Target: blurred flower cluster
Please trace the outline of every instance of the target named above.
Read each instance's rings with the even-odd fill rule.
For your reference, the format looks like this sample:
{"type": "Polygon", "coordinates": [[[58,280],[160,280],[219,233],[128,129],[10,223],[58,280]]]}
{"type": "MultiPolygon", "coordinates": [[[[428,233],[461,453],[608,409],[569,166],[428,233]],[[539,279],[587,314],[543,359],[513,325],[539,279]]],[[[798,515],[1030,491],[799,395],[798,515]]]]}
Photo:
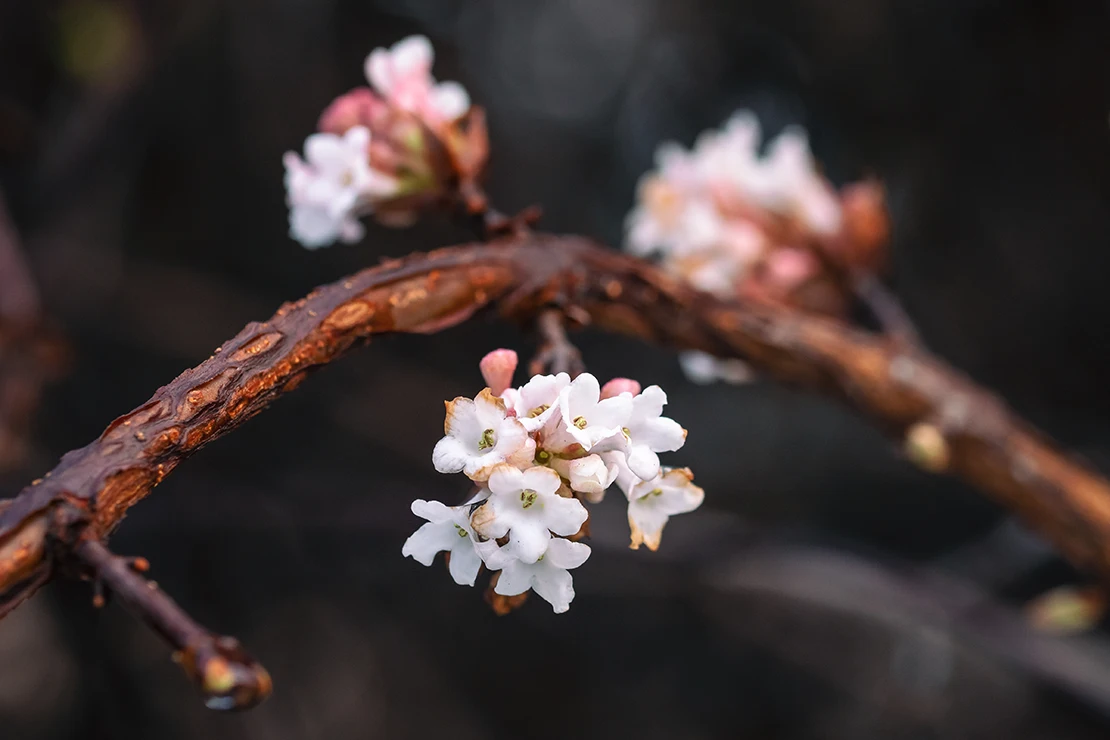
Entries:
{"type": "Polygon", "coordinates": [[[586,535],[589,515],[582,502],[599,503],[614,482],[627,499],[632,548],[657,549],[668,517],[696,509],[704,499],[703,491],[693,484],[690,470],[663,467],[657,453],[679,450],[685,442],[686,432],[677,422],[662,415],[667,396],[657,385],[642,389],[636,381],[618,378],[602,386],[595,377],[585,372],[572,380],[567,374],[537,375],[520,387],[511,386],[517,363],[515,351],[497,349],[480,363],[487,386],[475,399],[460,397],[447,403],[445,434],[433,451],[433,463],[440,473],[463,473],[477,485],[478,490],[463,506],[449,507],[439,502],[416,500],[412,512],[428,521],[405,542],[402,553],[430,566],[438,552],[449,552],[449,572],[459,585],[473,585],[482,566],[497,572],[491,584],[495,596],[514,597],[533,589],[558,612],[566,611],[575,596],[570,572],[590,556],[590,547],[578,541],[586,535]]]}
{"type": "MultiPolygon", "coordinates": [[[[637,204],[627,219],[627,250],[640,256],[658,255],[664,267],[699,289],[727,298],[738,298],[790,305],[826,314],[842,315],[849,303],[843,274],[852,269],[875,270],[881,261],[886,235],[881,190],[872,183],[855,184],[838,193],[817,169],[804,131],[790,127],[769,143],[761,155],[761,128],[753,114],[744,111],[733,116],[722,129],[704,132],[689,151],[674,143],[662,144],[656,155],[657,168],[643,177],[638,187],[637,204]]],[[[683,365],[691,379],[707,383],[717,379],[741,383],[751,375],[739,361],[721,362],[698,352],[683,356],[683,365]]]]}
{"type": "Polygon", "coordinates": [[[366,58],[365,71],[370,87],[358,87],[334,100],[321,116],[317,132],[306,139],[304,157],[289,151],[284,158],[291,236],[310,249],[340,241],[353,242],[363,238],[363,228],[358,218],[371,213],[383,224],[398,226],[411,224],[420,208],[437,201],[479,175],[489,154],[483,111],[472,105],[467,91],[456,82],[437,82],[431,72],[435,54],[429,40],[421,35],[404,39],[389,49],[376,49],[366,58]]]}

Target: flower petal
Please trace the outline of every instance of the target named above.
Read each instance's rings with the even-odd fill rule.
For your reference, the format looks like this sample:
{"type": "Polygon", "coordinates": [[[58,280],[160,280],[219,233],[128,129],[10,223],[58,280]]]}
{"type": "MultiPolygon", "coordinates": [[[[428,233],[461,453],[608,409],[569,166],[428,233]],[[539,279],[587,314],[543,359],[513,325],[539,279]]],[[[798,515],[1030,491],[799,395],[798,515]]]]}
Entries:
{"type": "Polygon", "coordinates": [[[457,438],[453,436],[445,436],[434,446],[432,459],[435,469],[441,473],[457,473],[463,471],[473,454],[471,450],[457,438]]]}
{"type": "MultiPolygon", "coordinates": [[[[455,546],[451,551],[449,566],[449,572],[455,582],[459,585],[473,586],[482,565],[482,560],[478,552],[472,544],[455,546]]],[[[459,540],[463,539],[455,533],[459,540]]]]}
{"type": "Polygon", "coordinates": [[[449,523],[436,523],[428,522],[420,527],[416,532],[407,539],[402,548],[402,554],[407,557],[412,557],[425,566],[431,566],[437,553],[451,548],[459,538],[454,525],[449,523]]]}
{"type": "Polygon", "coordinates": [[[494,496],[516,496],[524,487],[524,472],[508,465],[498,465],[492,471],[487,484],[494,496]]]}
{"type": "Polygon", "coordinates": [[[418,499],[412,502],[411,509],[412,513],[430,522],[439,523],[455,520],[455,510],[438,501],[430,501],[418,499]]]}
{"type": "Polygon", "coordinates": [[[521,489],[530,489],[544,496],[556,494],[561,484],[561,480],[559,474],[549,468],[536,466],[525,470],[520,478],[521,489]]]}
{"type": "Polygon", "coordinates": [[[543,599],[550,603],[555,613],[563,613],[568,611],[575,595],[572,576],[565,570],[552,567],[547,568],[538,568],[532,575],[532,589],[543,599]]]}
{"type": "Polygon", "coordinates": [[[591,555],[591,548],[583,543],[557,538],[553,538],[548,547],[544,562],[554,567],[565,569],[574,569],[582,565],[591,555]]]}
{"type": "Polygon", "coordinates": [[[557,535],[572,535],[577,533],[590,515],[578,499],[553,496],[544,501],[544,525],[557,535]]]}
{"type": "Polygon", "coordinates": [[[520,561],[527,564],[535,563],[546,551],[551,537],[547,529],[540,526],[526,526],[518,524],[509,531],[509,546],[520,561]]]}
{"type": "Polygon", "coordinates": [[[507,596],[514,596],[523,593],[531,588],[534,566],[526,565],[514,559],[503,563],[497,583],[494,588],[495,593],[507,596]]]}
{"type": "Polygon", "coordinates": [[[659,456],[646,445],[633,444],[627,456],[627,464],[629,469],[638,477],[644,480],[651,480],[659,474],[660,468],[659,456]]]}

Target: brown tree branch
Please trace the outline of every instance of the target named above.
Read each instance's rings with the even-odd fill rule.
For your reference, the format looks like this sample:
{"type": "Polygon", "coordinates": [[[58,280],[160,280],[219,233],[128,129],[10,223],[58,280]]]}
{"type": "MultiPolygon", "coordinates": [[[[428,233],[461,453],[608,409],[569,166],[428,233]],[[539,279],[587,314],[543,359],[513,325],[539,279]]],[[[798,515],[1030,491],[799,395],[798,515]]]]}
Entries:
{"type": "MultiPolygon", "coordinates": [[[[133,506],[190,454],[241,424],[300,383],[309,371],[328,363],[376,333],[433,333],[464,321],[480,309],[498,303],[504,316],[526,321],[555,306],[598,327],[677,348],[702,350],[723,357],[741,357],[770,378],[840,397],[897,438],[914,442],[912,457],[930,469],[950,472],[1016,512],[1075,564],[1110,580],[1110,483],[1086,464],[1074,459],[961,374],[905,343],[852,329],[840,323],[770,307],[723,301],[695,290],[648,263],[601,247],[582,237],[516,232],[497,242],[451,248],[386,263],[316,291],[300,301],[284,305],[268,322],[251,324],[204,363],[182,374],[139,408],[113,422],[98,440],[65,456],[50,474],[0,506],[0,616],[60,570],[103,571],[103,553],[86,543],[105,539],[133,506]]],[[[139,601],[130,604],[152,622],[151,605],[139,601]]]]}
{"type": "Polygon", "coordinates": [[[125,558],[113,554],[96,539],[82,539],[73,550],[74,561],[88,570],[88,575],[113,594],[173,647],[175,660],[198,687],[209,707],[219,709],[247,709],[257,704],[269,695],[272,684],[267,671],[246,654],[234,638],[214,635],[191,619],[181,608],[152,581],[148,581],[136,572],[146,569],[145,561],[125,558]]]}

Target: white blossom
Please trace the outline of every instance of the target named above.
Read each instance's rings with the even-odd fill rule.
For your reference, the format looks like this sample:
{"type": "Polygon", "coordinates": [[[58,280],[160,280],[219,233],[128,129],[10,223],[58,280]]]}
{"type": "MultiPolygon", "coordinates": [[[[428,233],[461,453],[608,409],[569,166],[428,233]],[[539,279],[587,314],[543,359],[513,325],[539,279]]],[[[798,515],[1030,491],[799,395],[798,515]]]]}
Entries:
{"type": "Polygon", "coordinates": [[[512,596],[523,593],[531,588],[542,598],[550,603],[555,613],[567,612],[574,597],[573,579],[569,571],[582,565],[590,556],[591,550],[587,545],[553,537],[546,546],[545,553],[533,563],[525,563],[506,547],[493,551],[486,559],[487,568],[500,571],[494,591],[499,595],[512,596]]]}
{"type": "Polygon", "coordinates": [[[395,179],[371,168],[369,158],[370,131],[362,126],[354,126],[342,136],[329,133],[315,133],[305,140],[305,160],[293,151],[285,154],[287,200],[290,208],[290,235],[309,248],[324,246],[339,240],[351,242],[361,238],[363,230],[357,219],[358,209],[370,210],[377,200],[394,194],[399,186],[395,179]]]}
{"type": "Polygon", "coordinates": [[[572,490],[586,495],[588,500],[599,501],[606,490],[616,479],[619,470],[616,464],[606,462],[600,455],[592,454],[585,457],[569,460],[558,458],[550,458],[549,465],[568,481],[572,490]]]}
{"type": "Polygon", "coordinates": [[[700,506],[704,498],[704,490],[692,483],[693,473],[687,468],[664,469],[661,474],[650,480],[633,481],[623,476],[618,478],[618,483],[622,484],[629,502],[628,509],[628,519],[631,531],[631,549],[638,549],[642,543],[653,551],[659,548],[663,529],[671,516],[692,511],[700,506]]]}
{"type": "Polygon", "coordinates": [[[507,405],[514,413],[523,426],[531,433],[543,428],[559,411],[558,401],[561,392],[572,383],[570,377],[566,372],[555,375],[536,375],[519,389],[507,389],[503,395],[507,405]]]}
{"type": "Polygon", "coordinates": [[[415,500],[411,507],[413,513],[428,521],[404,542],[401,554],[412,558],[426,566],[430,566],[439,552],[449,552],[449,571],[456,584],[473,586],[483,560],[475,548],[475,538],[469,522],[470,505],[450,507],[435,501],[415,500]]]}
{"type": "Polygon", "coordinates": [[[471,107],[469,95],[462,86],[454,82],[437,83],[431,73],[434,60],[434,48],[425,36],[409,36],[388,49],[380,48],[373,50],[366,60],[365,67],[366,76],[372,85],[385,100],[395,107],[421,117],[426,123],[434,128],[462,117],[471,107]]]}
{"type": "Polygon", "coordinates": [[[685,444],[687,431],[672,419],[662,416],[663,407],[667,402],[667,395],[658,385],[648,387],[632,399],[632,412],[623,430],[627,445],[627,464],[634,474],[643,479],[652,479],[659,473],[660,463],[657,453],[678,450],[685,444]]]}
{"type": "Polygon", "coordinates": [[[562,536],[576,534],[588,517],[586,510],[577,499],[558,496],[562,481],[556,471],[543,467],[533,467],[524,471],[507,465],[500,465],[493,470],[488,482],[491,495],[473,514],[471,520],[474,530],[483,537],[495,539],[509,535],[508,547],[524,563],[534,563],[544,554],[550,538],[549,531],[562,536]]]}
{"type": "Polygon", "coordinates": [[[627,393],[605,399],[600,399],[600,386],[596,378],[588,373],[582,373],[559,393],[559,411],[561,419],[558,430],[550,437],[543,440],[544,447],[553,454],[566,452],[577,446],[587,452],[603,440],[620,435],[632,412],[632,395],[627,393]]]}
{"type": "Polygon", "coordinates": [[[507,463],[514,465],[530,464],[534,456],[535,443],[518,420],[508,416],[504,402],[486,388],[473,400],[461,396],[446,404],[445,435],[437,444],[433,452],[433,463],[437,471],[444,473],[462,472],[474,481],[484,481],[496,465],[507,463]]]}

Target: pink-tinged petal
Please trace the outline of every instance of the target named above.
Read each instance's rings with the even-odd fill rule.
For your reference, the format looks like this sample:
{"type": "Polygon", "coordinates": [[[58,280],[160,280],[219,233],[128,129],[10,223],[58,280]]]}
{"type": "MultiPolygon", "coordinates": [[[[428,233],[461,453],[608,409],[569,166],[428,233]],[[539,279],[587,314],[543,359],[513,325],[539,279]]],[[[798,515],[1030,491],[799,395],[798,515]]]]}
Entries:
{"type": "Polygon", "coordinates": [[[549,499],[544,501],[544,523],[549,530],[559,535],[569,536],[577,533],[588,518],[588,512],[578,499],[553,496],[549,499]]]}
{"type": "Polygon", "coordinates": [[[623,393],[627,393],[632,396],[636,396],[641,393],[641,387],[640,383],[634,380],[626,378],[614,378],[606,383],[601,389],[600,394],[600,399],[606,399],[616,397],[623,393]]]}
{"type": "Polygon", "coordinates": [[[575,595],[572,576],[565,570],[554,568],[545,568],[533,573],[531,580],[534,591],[552,606],[554,613],[564,613],[568,611],[575,595]]]}
{"type": "Polygon", "coordinates": [[[528,591],[532,585],[532,576],[533,568],[514,559],[503,563],[500,569],[500,575],[494,589],[495,593],[506,596],[514,596],[528,591]]]}
{"type": "Polygon", "coordinates": [[[479,554],[474,547],[468,547],[456,546],[451,552],[449,567],[449,572],[455,582],[459,585],[473,586],[482,564],[479,554]]]}
{"type": "Polygon", "coordinates": [[[492,393],[497,396],[501,396],[512,384],[512,380],[518,364],[518,356],[516,352],[510,349],[497,349],[487,354],[479,363],[480,370],[484,380],[492,393]]]}
{"type": "Polygon", "coordinates": [[[509,533],[509,546],[520,561],[527,564],[535,563],[546,551],[551,537],[547,530],[536,527],[514,526],[509,533]]]}
{"type": "Polygon", "coordinates": [[[561,482],[559,474],[548,468],[535,466],[524,471],[520,479],[521,489],[530,489],[543,496],[555,494],[559,489],[561,482]]]}
{"type": "Polygon", "coordinates": [[[338,97],[323,111],[316,128],[324,133],[342,134],[354,126],[368,126],[381,114],[384,102],[368,88],[360,86],[338,97]]]}
{"type": "Polygon", "coordinates": [[[448,474],[462,472],[470,460],[473,454],[471,450],[457,438],[452,436],[445,436],[434,446],[432,459],[435,469],[439,472],[448,474]]]}
{"type": "Polygon", "coordinates": [[[439,523],[455,520],[455,511],[441,502],[436,501],[418,500],[413,501],[411,508],[412,513],[430,522],[439,523]]]}
{"type": "Polygon", "coordinates": [[[589,557],[591,553],[591,548],[585,544],[564,539],[553,538],[548,547],[544,562],[554,567],[569,570],[581,566],[589,557]]]}
{"type": "Polygon", "coordinates": [[[451,523],[434,523],[430,522],[423,525],[412,535],[405,542],[402,549],[403,556],[412,557],[425,566],[431,566],[437,553],[451,549],[459,538],[457,534],[458,530],[451,523]]]}

